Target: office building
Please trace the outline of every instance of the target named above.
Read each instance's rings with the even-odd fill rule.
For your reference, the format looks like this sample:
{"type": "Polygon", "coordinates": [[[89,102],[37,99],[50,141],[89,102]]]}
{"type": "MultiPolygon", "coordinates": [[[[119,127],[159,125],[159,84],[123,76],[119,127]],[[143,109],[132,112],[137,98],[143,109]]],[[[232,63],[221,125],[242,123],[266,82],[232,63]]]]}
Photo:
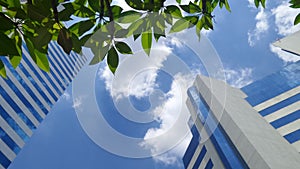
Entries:
{"type": "Polygon", "coordinates": [[[298,47],[300,36],[300,31],[298,31],[294,33],[279,40],[273,43],[274,46],[279,47],[284,51],[300,56],[300,48],[298,47]]]}
{"type": "Polygon", "coordinates": [[[242,88],[243,92],[247,95],[246,99],[260,115],[278,131],[289,143],[293,145],[298,152],[300,152],[300,61],[299,61],[285,67],[281,70],[268,76],[249,85],[242,88]]]}
{"type": "Polygon", "coordinates": [[[31,58],[25,45],[22,47],[23,57],[19,66],[15,69],[11,66],[7,58],[3,57],[0,58],[6,67],[7,75],[7,79],[3,78],[0,78],[0,136],[0,168],[7,168],[30,137],[34,131],[46,116],[52,106],[59,98],[77,73],[87,60],[88,59],[73,52],[69,55],[65,54],[61,47],[57,43],[53,42],[49,44],[48,56],[50,67],[50,73],[46,73],[38,68],[31,58]]]}
{"type": "Polygon", "coordinates": [[[186,168],[271,168],[276,168],[280,169],[285,168],[299,168],[300,164],[299,143],[300,134],[299,129],[300,122],[299,122],[300,74],[300,62],[296,62],[275,73],[249,85],[241,89],[234,88],[221,81],[202,76],[197,76],[193,86],[188,91],[188,98],[187,103],[191,116],[189,123],[193,136],[184,156],[183,161],[186,168]]]}

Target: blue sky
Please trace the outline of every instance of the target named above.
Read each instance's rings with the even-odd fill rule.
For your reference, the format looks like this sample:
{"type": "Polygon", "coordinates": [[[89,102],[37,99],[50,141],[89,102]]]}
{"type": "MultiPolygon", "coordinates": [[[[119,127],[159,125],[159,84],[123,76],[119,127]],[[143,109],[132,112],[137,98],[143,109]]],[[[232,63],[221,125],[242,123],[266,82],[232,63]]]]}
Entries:
{"type": "Polygon", "coordinates": [[[101,168],[105,169],[132,168],[154,169],[183,168],[181,161],[182,156],[191,136],[188,131],[187,123],[189,116],[184,103],[186,98],[186,88],[191,85],[195,74],[200,73],[219,78],[225,77],[230,84],[236,87],[241,87],[251,82],[261,78],[281,68],[289,62],[299,60],[296,56],[285,53],[269,45],[274,41],[300,29],[299,25],[293,28],[292,22],[297,13],[289,8],[287,1],[274,2],[268,1],[266,9],[257,9],[246,0],[241,1],[230,1],[232,13],[222,10],[215,11],[215,30],[208,32],[203,32],[210,40],[218,54],[210,47],[199,47],[194,32],[187,31],[155,44],[150,57],[145,56],[139,49],[139,43],[132,43],[135,52],[135,56],[121,56],[122,63],[114,76],[110,73],[106,64],[102,63],[96,66],[85,67],[79,74],[77,79],[69,88],[45,119],[11,165],[11,169],[29,168],[34,169],[51,169],[55,168],[62,169],[74,168],[97,169],[101,168]],[[102,124],[97,124],[96,120],[100,114],[114,132],[118,133],[121,137],[115,137],[101,130],[102,124]],[[89,107],[92,96],[83,93],[95,93],[96,107],[89,107]],[[222,67],[218,65],[210,71],[209,66],[218,64],[219,61],[222,67]],[[129,140],[133,137],[138,144],[134,145],[129,140]],[[93,113],[85,112],[91,108],[93,113]],[[144,155],[147,158],[136,158],[144,155]],[[94,86],[90,89],[89,82],[94,86]],[[82,119],[81,113],[86,113],[82,119]],[[92,125],[96,125],[93,129],[92,125]],[[107,144],[103,146],[103,142],[107,144]]]}

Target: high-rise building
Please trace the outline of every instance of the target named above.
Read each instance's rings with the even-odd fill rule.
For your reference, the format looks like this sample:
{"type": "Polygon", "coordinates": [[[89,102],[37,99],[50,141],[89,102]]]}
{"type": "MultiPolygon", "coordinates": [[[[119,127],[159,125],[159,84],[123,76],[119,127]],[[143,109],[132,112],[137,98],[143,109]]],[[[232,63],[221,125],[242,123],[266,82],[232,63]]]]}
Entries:
{"type": "Polygon", "coordinates": [[[278,72],[270,75],[249,85],[242,88],[243,92],[247,95],[246,99],[260,115],[278,131],[289,143],[293,145],[298,152],[300,152],[300,61],[289,65],[284,68],[278,72]]]}
{"type": "Polygon", "coordinates": [[[300,132],[299,128],[300,124],[299,117],[300,104],[299,100],[300,96],[300,62],[291,64],[278,72],[277,72],[245,87],[241,89],[234,88],[221,81],[202,76],[197,76],[193,86],[188,91],[188,98],[187,103],[191,116],[189,123],[193,136],[184,156],[183,161],[186,168],[254,168],[276,168],[280,169],[285,168],[299,168],[300,164],[299,144],[300,132]]]}
{"type": "Polygon", "coordinates": [[[15,69],[11,66],[7,58],[0,57],[6,67],[7,73],[7,79],[3,78],[0,78],[0,156],[0,168],[7,168],[13,160],[37,127],[46,116],[52,106],[59,98],[77,73],[87,60],[87,58],[72,52],[68,56],[57,43],[53,42],[49,44],[48,58],[50,66],[50,73],[46,73],[38,68],[31,58],[25,45],[22,47],[23,57],[19,66],[15,69]]]}
{"type": "Polygon", "coordinates": [[[273,43],[274,46],[279,47],[284,51],[300,56],[300,48],[298,47],[300,36],[300,30],[296,32],[277,41],[273,43]]]}

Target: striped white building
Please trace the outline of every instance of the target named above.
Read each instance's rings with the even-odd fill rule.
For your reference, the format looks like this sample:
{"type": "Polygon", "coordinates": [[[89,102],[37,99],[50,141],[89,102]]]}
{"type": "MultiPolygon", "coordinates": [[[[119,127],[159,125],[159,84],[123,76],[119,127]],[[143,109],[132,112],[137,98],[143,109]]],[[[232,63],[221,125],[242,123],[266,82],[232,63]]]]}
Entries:
{"type": "Polygon", "coordinates": [[[259,81],[253,83],[241,89],[234,88],[221,81],[202,76],[197,76],[193,86],[188,90],[188,96],[187,105],[191,114],[191,118],[189,123],[193,136],[183,158],[184,166],[189,169],[206,168],[204,169],[215,168],[275,168],[280,169],[284,168],[295,169],[299,168],[300,164],[299,143],[299,107],[300,94],[299,90],[300,74],[300,61],[286,67],[282,70],[267,77],[259,81]]]}
{"type": "Polygon", "coordinates": [[[243,87],[242,89],[247,95],[246,99],[263,118],[269,123],[300,153],[300,61],[287,66],[278,72],[272,74],[247,86],[243,87]]]}
{"type": "Polygon", "coordinates": [[[57,43],[52,42],[49,45],[48,57],[50,66],[50,73],[46,73],[38,68],[31,58],[25,45],[22,47],[23,53],[23,58],[19,66],[15,70],[10,64],[7,58],[0,58],[6,66],[7,74],[7,79],[0,78],[0,149],[0,169],[7,168],[30,137],[33,132],[47,115],[53,105],[59,98],[77,73],[87,60],[87,57],[79,55],[73,52],[68,56],[57,43]]]}

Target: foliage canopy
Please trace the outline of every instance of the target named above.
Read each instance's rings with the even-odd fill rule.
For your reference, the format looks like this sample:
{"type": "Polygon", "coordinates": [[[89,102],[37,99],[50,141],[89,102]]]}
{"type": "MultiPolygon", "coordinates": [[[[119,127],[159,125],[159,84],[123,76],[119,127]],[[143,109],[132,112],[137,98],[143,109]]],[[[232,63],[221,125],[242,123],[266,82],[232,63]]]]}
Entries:
{"type": "MultiPolygon", "coordinates": [[[[178,32],[196,26],[196,33],[200,38],[200,31],[204,29],[208,30],[213,28],[213,12],[216,7],[222,8],[225,7],[227,11],[230,11],[228,0],[195,0],[191,1],[186,5],[182,5],[180,0],[176,0],[176,4],[172,5],[165,5],[165,0],[124,0],[133,10],[125,11],[119,5],[113,5],[112,0],[76,0],[72,1],[62,0],[29,0],[25,1],[15,0],[0,0],[0,57],[7,57],[14,68],[18,66],[22,58],[22,44],[26,46],[34,62],[44,71],[49,72],[50,68],[47,56],[48,49],[48,45],[52,40],[57,42],[68,55],[73,50],[79,54],[86,43],[92,50],[95,56],[89,64],[95,64],[100,62],[106,57],[110,70],[114,73],[119,64],[118,54],[133,54],[129,45],[122,41],[123,38],[132,37],[136,40],[141,38],[141,43],[145,52],[149,55],[152,44],[153,36],[156,41],[162,37],[166,37],[168,33],[178,32]],[[68,28],[62,22],[73,20],[76,16],[78,21],[68,28]],[[95,40],[91,39],[92,35],[100,31],[101,40],[95,40]],[[170,31],[166,32],[168,27],[170,27],[170,31]]],[[[0,75],[6,78],[6,72],[4,64],[0,58],[0,75]]],[[[291,8],[300,8],[300,0],[290,0],[291,8]]],[[[265,6],[265,0],[254,0],[256,7],[260,5],[265,6]]],[[[295,19],[294,25],[300,23],[300,13],[295,19]]]]}

